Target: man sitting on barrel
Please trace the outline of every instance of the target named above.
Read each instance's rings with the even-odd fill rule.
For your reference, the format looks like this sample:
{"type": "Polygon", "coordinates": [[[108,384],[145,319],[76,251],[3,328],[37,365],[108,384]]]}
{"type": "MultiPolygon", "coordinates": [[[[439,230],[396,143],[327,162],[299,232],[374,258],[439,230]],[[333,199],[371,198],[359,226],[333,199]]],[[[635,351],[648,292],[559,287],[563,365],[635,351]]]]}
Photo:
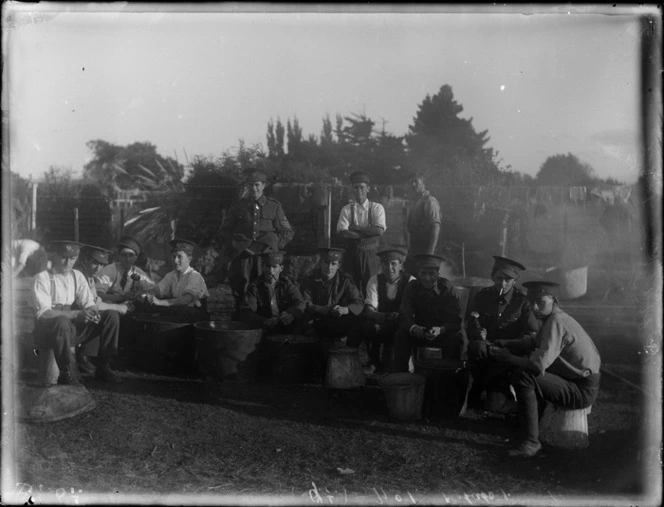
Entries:
{"type": "Polygon", "coordinates": [[[395,336],[395,367],[398,372],[408,371],[409,359],[418,347],[433,347],[442,348],[442,358],[462,361],[466,359],[467,349],[467,339],[461,327],[461,313],[459,301],[453,290],[453,285],[446,279],[439,276],[440,265],[443,259],[434,255],[418,255],[414,257],[416,263],[418,276],[416,280],[410,281],[405,288],[399,312],[399,329],[395,336]]]}
{"type": "Polygon", "coordinates": [[[366,287],[365,308],[366,319],[362,327],[362,335],[367,342],[369,362],[364,369],[365,374],[372,374],[377,371],[381,371],[383,366],[380,359],[382,344],[392,347],[395,334],[399,328],[399,310],[405,288],[409,281],[416,279],[404,273],[403,268],[406,252],[397,248],[383,249],[378,254],[381,262],[382,272],[370,278],[366,287]]]}
{"type": "Polygon", "coordinates": [[[245,307],[241,312],[240,319],[248,323],[263,327],[265,334],[297,334],[301,332],[304,318],[305,302],[296,283],[292,279],[282,274],[285,251],[270,251],[262,254],[262,276],[250,285],[245,298],[245,307]]]}
{"type": "MultiPolygon", "coordinates": [[[[74,267],[82,273],[86,279],[96,305],[101,315],[107,312],[116,312],[120,315],[125,315],[130,311],[129,306],[125,303],[114,304],[105,302],[98,296],[95,283],[96,276],[103,267],[109,264],[109,256],[111,252],[101,247],[89,245],[83,245],[80,250],[78,261],[74,267]]],[[[76,358],[78,367],[80,372],[88,374],[94,373],[95,369],[91,362],[87,359],[86,354],[90,354],[94,352],[98,346],[99,339],[95,338],[85,343],[80,343],[76,348],[76,358]]]]}
{"type": "Polygon", "coordinates": [[[471,396],[471,402],[478,402],[484,390],[488,391],[486,407],[497,412],[515,412],[516,404],[510,389],[509,378],[510,368],[504,364],[498,364],[489,357],[488,349],[496,340],[517,339],[527,336],[535,336],[540,326],[532,312],[526,296],[526,291],[515,284],[521,272],[526,269],[523,265],[513,260],[499,256],[494,256],[495,261],[491,273],[494,285],[480,290],[477,294],[471,307],[466,331],[469,340],[468,355],[474,380],[471,396]],[[492,401],[498,400],[497,404],[492,401]]]}
{"type": "Polygon", "coordinates": [[[319,248],[319,262],[317,267],[311,275],[305,280],[303,294],[306,305],[306,312],[311,317],[314,330],[321,339],[339,339],[346,336],[346,346],[358,347],[361,339],[360,328],[361,323],[360,316],[364,309],[364,304],[357,288],[349,275],[339,270],[340,264],[344,250],[339,248],[319,248]]]}
{"type": "Polygon", "coordinates": [[[155,311],[163,315],[171,315],[182,316],[192,323],[208,321],[207,301],[209,294],[205,281],[200,273],[195,270],[190,264],[193,258],[193,252],[196,247],[195,243],[185,239],[175,239],[169,242],[171,249],[171,259],[175,269],[167,273],[161,281],[145,296],[145,300],[151,305],[151,311],[155,311]]]}
{"type": "Polygon", "coordinates": [[[510,456],[532,457],[542,448],[539,439],[539,410],[546,401],[566,409],[576,410],[590,407],[597,398],[599,391],[601,358],[593,341],[578,322],[558,307],[557,290],[558,284],[546,281],[534,281],[522,284],[528,290],[527,297],[535,317],[544,323],[535,338],[527,337],[516,340],[498,340],[490,352],[493,359],[516,367],[512,379],[517,396],[520,439],[516,448],[509,452],[510,456]],[[520,351],[528,348],[533,351],[525,358],[511,352],[515,346],[520,351]]]}
{"type": "Polygon", "coordinates": [[[119,327],[119,314],[114,311],[99,312],[85,276],[80,271],[73,269],[80,252],[80,243],[68,241],[54,241],[50,244],[52,268],[35,275],[33,289],[33,305],[37,318],[34,330],[35,340],[38,347],[45,350],[52,349],[59,371],[58,384],[81,386],[81,382],[72,347],[99,336],[98,358],[95,376],[99,381],[120,382],[120,376],[110,368],[110,359],[117,354],[119,327]]]}

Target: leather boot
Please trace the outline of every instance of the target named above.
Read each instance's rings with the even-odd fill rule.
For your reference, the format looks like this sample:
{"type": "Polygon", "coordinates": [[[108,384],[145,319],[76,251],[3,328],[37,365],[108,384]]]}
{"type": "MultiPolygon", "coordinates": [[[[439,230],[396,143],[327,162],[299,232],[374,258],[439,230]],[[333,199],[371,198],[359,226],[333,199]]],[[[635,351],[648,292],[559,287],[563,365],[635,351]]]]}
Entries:
{"type": "Polygon", "coordinates": [[[120,383],[122,380],[120,376],[114,371],[110,367],[110,358],[99,358],[99,364],[95,372],[95,378],[100,381],[114,383],[120,383]]]}
{"type": "Polygon", "coordinates": [[[95,372],[95,368],[94,366],[83,353],[83,347],[76,347],[76,359],[78,368],[81,373],[86,374],[91,374],[95,372]]]}
{"type": "Polygon", "coordinates": [[[82,387],[83,385],[80,380],[80,375],[77,369],[75,364],[71,364],[68,366],[61,369],[60,368],[60,372],[57,383],[60,385],[67,385],[78,386],[82,387]]]}

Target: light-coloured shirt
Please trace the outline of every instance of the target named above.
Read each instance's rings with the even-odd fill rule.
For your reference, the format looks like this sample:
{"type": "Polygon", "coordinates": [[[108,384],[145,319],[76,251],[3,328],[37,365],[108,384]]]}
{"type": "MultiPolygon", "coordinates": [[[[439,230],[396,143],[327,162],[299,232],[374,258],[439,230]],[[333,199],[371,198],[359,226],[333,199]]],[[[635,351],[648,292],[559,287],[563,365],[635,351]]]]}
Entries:
{"type": "Polygon", "coordinates": [[[538,366],[540,373],[548,372],[570,380],[578,379],[599,372],[601,364],[600,356],[593,341],[577,321],[556,306],[551,315],[546,318],[542,327],[535,339],[536,349],[530,354],[530,360],[538,366]]]}
{"type": "Polygon", "coordinates": [[[122,287],[121,284],[125,270],[119,263],[115,262],[103,267],[95,277],[95,281],[97,292],[104,292],[110,294],[124,294],[129,293],[136,282],[130,278],[132,274],[138,274],[140,277],[141,288],[146,291],[152,289],[155,285],[154,283],[145,272],[136,266],[132,266],[129,270],[126,283],[122,287]]]}
{"type": "Polygon", "coordinates": [[[176,270],[167,273],[161,281],[156,285],[156,293],[158,298],[176,298],[188,294],[192,295],[195,299],[187,306],[199,306],[198,302],[204,297],[209,297],[209,293],[204,280],[201,274],[190,266],[181,274],[176,270]]]}
{"type": "MultiPolygon", "coordinates": [[[[373,275],[368,281],[366,289],[365,304],[371,306],[375,309],[378,309],[379,302],[378,295],[378,286],[377,275],[373,275]]],[[[396,296],[399,282],[400,282],[403,276],[407,276],[402,272],[395,282],[391,283],[386,280],[386,293],[388,300],[393,300],[396,296]]],[[[409,276],[409,281],[415,280],[415,277],[409,276]]]]}
{"type": "Polygon", "coordinates": [[[95,305],[95,300],[84,275],[79,270],[74,270],[64,273],[56,273],[50,270],[46,270],[36,274],[33,281],[32,300],[31,301],[37,320],[47,311],[51,309],[56,305],[71,305],[75,302],[82,308],[87,308],[95,305]]]}
{"type": "Polygon", "coordinates": [[[33,254],[38,251],[41,246],[38,242],[28,239],[21,239],[12,241],[12,268],[19,264],[24,265],[26,264],[28,258],[33,254]]]}
{"type": "Polygon", "coordinates": [[[380,203],[372,202],[367,199],[362,205],[354,201],[344,206],[341,211],[339,216],[336,231],[338,232],[348,230],[352,224],[362,227],[373,226],[381,227],[384,230],[386,230],[385,212],[383,207],[380,203]]]}

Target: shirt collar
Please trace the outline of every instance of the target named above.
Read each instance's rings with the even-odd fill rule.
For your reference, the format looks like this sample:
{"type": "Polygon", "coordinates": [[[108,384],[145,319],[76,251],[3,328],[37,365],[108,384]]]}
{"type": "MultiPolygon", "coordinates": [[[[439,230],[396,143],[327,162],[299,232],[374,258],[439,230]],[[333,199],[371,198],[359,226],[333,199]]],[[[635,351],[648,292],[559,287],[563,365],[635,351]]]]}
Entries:
{"type": "Polygon", "coordinates": [[[440,291],[438,283],[438,281],[435,282],[433,289],[427,289],[420,283],[420,287],[424,290],[431,290],[435,293],[439,295],[440,295],[440,291]]]}
{"type": "Polygon", "coordinates": [[[426,190],[420,195],[419,200],[425,199],[425,198],[429,197],[430,193],[430,191],[428,190],[426,190]]]}
{"type": "Polygon", "coordinates": [[[176,271],[176,273],[178,276],[182,276],[187,274],[193,271],[193,267],[190,265],[184,272],[180,273],[176,271]]]}
{"type": "Polygon", "coordinates": [[[366,199],[365,199],[364,203],[361,204],[359,203],[355,200],[352,201],[354,205],[360,206],[366,210],[370,209],[369,208],[370,202],[368,198],[366,199]]]}
{"type": "Polygon", "coordinates": [[[260,198],[255,201],[257,203],[261,206],[265,206],[264,205],[266,201],[266,197],[265,194],[262,194],[260,198]]]}

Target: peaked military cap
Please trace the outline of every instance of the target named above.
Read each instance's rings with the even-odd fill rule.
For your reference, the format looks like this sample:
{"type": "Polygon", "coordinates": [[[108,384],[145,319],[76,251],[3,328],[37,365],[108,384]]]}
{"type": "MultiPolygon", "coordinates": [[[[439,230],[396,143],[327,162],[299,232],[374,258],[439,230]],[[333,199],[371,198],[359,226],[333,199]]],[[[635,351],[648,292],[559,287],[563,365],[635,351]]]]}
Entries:
{"type": "Polygon", "coordinates": [[[138,256],[141,253],[142,249],[141,245],[137,240],[130,236],[124,236],[119,239],[118,246],[119,249],[126,248],[133,250],[138,256]]]}
{"type": "Polygon", "coordinates": [[[533,281],[525,282],[521,285],[527,289],[529,297],[534,297],[541,295],[547,295],[558,296],[558,288],[560,284],[550,281],[540,280],[542,281],[533,281]]]}
{"type": "Polygon", "coordinates": [[[284,251],[269,251],[262,254],[264,264],[268,266],[273,266],[282,265],[286,252],[284,251]]]}
{"type": "Polygon", "coordinates": [[[96,246],[90,245],[82,245],[81,251],[87,255],[91,259],[100,264],[107,265],[109,264],[109,256],[111,253],[110,251],[104,248],[96,246]]]}
{"type": "Polygon", "coordinates": [[[318,248],[318,252],[321,258],[327,262],[332,262],[341,260],[342,257],[345,250],[340,248],[318,248]]]}
{"type": "Polygon", "coordinates": [[[494,260],[494,264],[493,269],[494,272],[499,272],[510,278],[517,278],[520,272],[526,269],[523,265],[514,260],[499,256],[493,256],[494,260]]]}
{"type": "Polygon", "coordinates": [[[423,254],[413,256],[414,261],[415,261],[418,268],[434,268],[438,269],[443,261],[443,258],[435,255],[423,254]]]}
{"type": "Polygon", "coordinates": [[[80,252],[81,244],[77,242],[64,240],[54,240],[49,243],[49,247],[51,251],[63,257],[70,258],[77,257],[80,252]]]}
{"type": "Polygon", "coordinates": [[[389,248],[381,250],[377,254],[381,260],[386,261],[398,260],[402,262],[405,260],[406,253],[407,252],[399,248],[389,248]]]}
{"type": "Polygon", "coordinates": [[[267,174],[261,170],[255,169],[247,169],[244,174],[244,182],[246,183],[263,182],[267,182],[267,174]]]}
{"type": "Polygon", "coordinates": [[[358,183],[364,183],[369,184],[371,181],[371,176],[367,173],[362,171],[358,171],[356,172],[355,172],[350,175],[350,179],[351,183],[355,184],[358,183]]]}
{"type": "Polygon", "coordinates": [[[177,238],[169,242],[169,244],[171,247],[171,251],[184,251],[187,255],[192,256],[195,248],[197,248],[197,245],[191,241],[184,239],[177,239],[177,238]]]}

